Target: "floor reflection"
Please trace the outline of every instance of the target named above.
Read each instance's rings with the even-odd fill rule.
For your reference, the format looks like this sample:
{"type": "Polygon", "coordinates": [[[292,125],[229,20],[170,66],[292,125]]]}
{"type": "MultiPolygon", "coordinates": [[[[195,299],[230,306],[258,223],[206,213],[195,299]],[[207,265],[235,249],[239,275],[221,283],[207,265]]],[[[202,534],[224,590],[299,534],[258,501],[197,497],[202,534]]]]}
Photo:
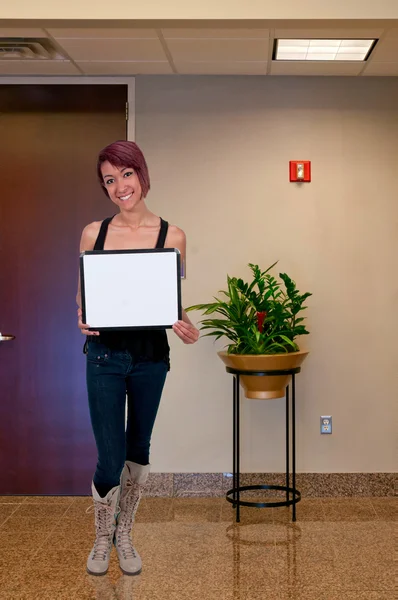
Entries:
{"type": "Polygon", "coordinates": [[[89,576],[85,571],[86,560],[94,538],[93,514],[86,514],[91,498],[12,498],[2,497],[0,503],[0,600],[111,600],[286,600],[392,600],[394,596],[394,531],[397,503],[395,498],[327,499],[304,499],[297,507],[297,523],[292,523],[289,509],[256,509],[243,507],[240,524],[235,523],[233,506],[222,498],[143,498],[133,530],[134,542],[143,559],[143,573],[132,578],[121,574],[114,549],[106,577],[89,576]]]}

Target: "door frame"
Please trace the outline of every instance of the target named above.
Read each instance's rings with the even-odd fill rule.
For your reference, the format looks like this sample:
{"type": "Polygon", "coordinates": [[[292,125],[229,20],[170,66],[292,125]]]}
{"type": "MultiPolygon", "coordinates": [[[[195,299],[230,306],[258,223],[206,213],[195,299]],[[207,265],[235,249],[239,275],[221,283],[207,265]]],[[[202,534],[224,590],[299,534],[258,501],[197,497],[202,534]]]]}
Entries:
{"type": "Polygon", "coordinates": [[[127,85],[127,100],[129,109],[127,123],[127,140],[131,141],[135,141],[136,126],[135,121],[136,110],[135,109],[135,77],[121,77],[105,76],[101,77],[93,76],[84,76],[80,77],[76,76],[2,76],[0,79],[0,85],[10,84],[21,85],[29,84],[42,85],[60,84],[65,85],[89,85],[93,84],[118,85],[127,85]]]}

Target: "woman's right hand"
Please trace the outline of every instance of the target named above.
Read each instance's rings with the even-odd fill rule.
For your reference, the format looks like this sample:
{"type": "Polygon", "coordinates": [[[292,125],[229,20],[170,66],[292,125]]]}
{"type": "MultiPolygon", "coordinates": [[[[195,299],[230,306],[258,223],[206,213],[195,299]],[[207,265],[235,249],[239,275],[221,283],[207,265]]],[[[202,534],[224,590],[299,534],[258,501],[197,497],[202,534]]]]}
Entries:
{"type": "Polygon", "coordinates": [[[82,309],[78,308],[77,312],[78,316],[78,326],[81,331],[82,334],[86,335],[97,336],[101,334],[97,331],[91,331],[88,329],[90,326],[82,323],[82,309]]]}

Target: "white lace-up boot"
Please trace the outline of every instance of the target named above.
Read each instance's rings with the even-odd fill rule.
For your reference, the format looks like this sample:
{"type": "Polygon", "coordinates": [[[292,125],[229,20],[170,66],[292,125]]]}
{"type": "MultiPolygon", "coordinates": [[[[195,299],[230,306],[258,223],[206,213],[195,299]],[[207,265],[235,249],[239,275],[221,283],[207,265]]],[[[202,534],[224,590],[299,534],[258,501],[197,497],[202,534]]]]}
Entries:
{"type": "Polygon", "coordinates": [[[93,483],[92,484],[92,494],[94,503],[96,534],[96,539],[92,550],[88,558],[87,565],[87,572],[92,575],[104,575],[108,572],[109,562],[118,515],[120,511],[119,503],[120,491],[120,485],[111,489],[105,498],[100,497],[93,483]]]}
{"type": "Polygon", "coordinates": [[[127,575],[137,575],[141,573],[142,567],[141,559],[132,542],[131,535],[132,524],[147,480],[150,469],[150,465],[143,466],[130,461],[126,461],[121,478],[120,512],[114,540],[122,572],[127,575]]]}

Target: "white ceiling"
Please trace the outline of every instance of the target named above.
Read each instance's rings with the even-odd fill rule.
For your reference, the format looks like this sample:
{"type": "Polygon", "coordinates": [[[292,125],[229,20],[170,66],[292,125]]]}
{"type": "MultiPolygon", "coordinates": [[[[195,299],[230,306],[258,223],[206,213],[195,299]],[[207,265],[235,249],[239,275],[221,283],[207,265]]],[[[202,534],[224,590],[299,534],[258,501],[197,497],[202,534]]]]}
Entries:
{"type": "Polygon", "coordinates": [[[398,21],[391,21],[381,27],[376,21],[373,28],[369,22],[365,28],[352,21],[347,22],[347,27],[330,28],[326,21],[323,27],[311,28],[308,21],[288,23],[289,27],[279,27],[254,28],[243,24],[234,28],[223,27],[213,28],[183,27],[143,29],[137,27],[67,28],[54,27],[44,28],[0,28],[0,37],[47,37],[54,42],[65,60],[0,60],[0,75],[132,75],[149,74],[242,75],[301,75],[398,76],[398,21]],[[272,60],[272,50],[276,37],[293,38],[379,38],[378,43],[368,62],[277,62],[272,60]]]}

